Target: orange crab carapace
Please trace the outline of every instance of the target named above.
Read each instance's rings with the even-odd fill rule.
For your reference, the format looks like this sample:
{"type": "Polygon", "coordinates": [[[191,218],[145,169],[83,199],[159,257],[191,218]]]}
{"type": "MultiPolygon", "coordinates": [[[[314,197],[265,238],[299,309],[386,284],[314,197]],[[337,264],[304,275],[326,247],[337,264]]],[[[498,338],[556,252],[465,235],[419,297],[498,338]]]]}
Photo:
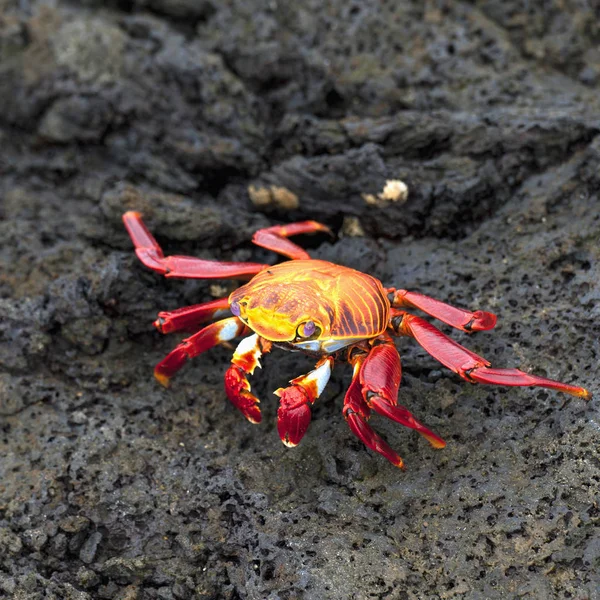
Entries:
{"type": "Polygon", "coordinates": [[[190,359],[218,344],[244,336],[234,353],[231,365],[224,376],[227,396],[249,421],[257,424],[261,419],[258,399],[251,393],[248,378],[260,364],[259,359],[274,346],[311,355],[317,359],[315,370],[290,381],[290,386],[274,391],[280,399],[277,421],[279,435],[287,446],[296,446],[307,430],[311,416],[310,407],[324,390],[336,360],[349,362],[353,368],[353,377],[344,399],[343,414],[351,429],[368,447],[381,454],[396,466],[403,467],[403,460],[367,423],[374,411],[418,432],[436,448],[443,448],[446,443],[397,402],[401,373],[400,357],[393,341],[394,336],[411,336],[434,358],[469,382],[517,386],[533,386],[551,388],[586,399],[592,397],[586,389],[512,369],[493,369],[488,361],[458,344],[427,321],[404,310],[413,307],[467,333],[493,329],[497,318],[489,312],[464,310],[415,292],[384,287],[378,279],[350,268],[311,258],[305,250],[288,240],[288,236],[330,230],[313,220],[259,230],[253,237],[254,243],[289,257],[292,261],[274,265],[212,261],[185,256],[165,256],[137,212],[126,212],[123,220],[143,264],[167,277],[213,279],[250,279],[226,298],[158,314],[155,326],[163,333],[183,331],[194,333],[178,345],[155,369],[155,377],[163,386],[190,359]],[[227,316],[201,329],[201,323],[227,316]]]}

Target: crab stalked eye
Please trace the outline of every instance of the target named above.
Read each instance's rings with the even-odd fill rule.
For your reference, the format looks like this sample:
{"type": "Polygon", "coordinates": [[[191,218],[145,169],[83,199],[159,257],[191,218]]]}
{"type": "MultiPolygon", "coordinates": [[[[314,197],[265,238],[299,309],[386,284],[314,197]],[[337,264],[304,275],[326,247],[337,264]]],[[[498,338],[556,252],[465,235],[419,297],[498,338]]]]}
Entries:
{"type": "Polygon", "coordinates": [[[310,320],[298,326],[297,333],[298,337],[305,338],[311,337],[315,332],[317,328],[313,321],[310,320]]]}
{"type": "Polygon", "coordinates": [[[230,304],[230,309],[232,314],[238,317],[240,316],[241,312],[241,308],[239,303],[235,301],[230,304]]]}

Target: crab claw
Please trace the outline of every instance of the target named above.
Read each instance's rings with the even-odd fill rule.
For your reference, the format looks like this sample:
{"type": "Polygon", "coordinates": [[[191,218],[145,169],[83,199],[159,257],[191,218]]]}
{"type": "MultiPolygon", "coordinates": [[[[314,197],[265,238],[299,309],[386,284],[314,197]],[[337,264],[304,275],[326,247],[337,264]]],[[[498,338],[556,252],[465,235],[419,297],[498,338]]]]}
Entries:
{"type": "Polygon", "coordinates": [[[317,364],[316,368],[307,374],[296,378],[290,381],[292,385],[286,388],[280,388],[274,392],[280,399],[277,423],[278,432],[283,443],[289,447],[294,447],[299,443],[306,432],[311,420],[311,412],[310,407],[320,395],[324,389],[330,377],[334,362],[331,356],[323,357],[317,364]]]}
{"type": "Polygon", "coordinates": [[[280,397],[280,405],[278,409],[277,427],[279,435],[283,443],[289,447],[294,447],[300,442],[307,430],[311,419],[310,400],[304,389],[298,386],[291,386],[287,388],[281,388],[275,391],[275,394],[280,397]]]}
{"type": "Polygon", "coordinates": [[[227,395],[230,400],[244,415],[250,422],[257,424],[261,422],[262,416],[258,405],[259,401],[254,395],[250,393],[250,385],[243,369],[233,364],[225,373],[225,387],[227,395]]]}

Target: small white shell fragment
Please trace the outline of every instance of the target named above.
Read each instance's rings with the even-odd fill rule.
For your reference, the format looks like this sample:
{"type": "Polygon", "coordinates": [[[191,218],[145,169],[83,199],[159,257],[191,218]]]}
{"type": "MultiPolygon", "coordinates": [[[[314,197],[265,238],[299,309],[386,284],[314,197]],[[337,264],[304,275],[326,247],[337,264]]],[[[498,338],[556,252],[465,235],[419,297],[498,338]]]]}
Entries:
{"type": "Polygon", "coordinates": [[[374,194],[361,194],[366,203],[374,205],[383,204],[390,202],[395,202],[404,203],[408,198],[409,191],[407,186],[402,180],[387,180],[383,190],[375,196],[374,194]]]}

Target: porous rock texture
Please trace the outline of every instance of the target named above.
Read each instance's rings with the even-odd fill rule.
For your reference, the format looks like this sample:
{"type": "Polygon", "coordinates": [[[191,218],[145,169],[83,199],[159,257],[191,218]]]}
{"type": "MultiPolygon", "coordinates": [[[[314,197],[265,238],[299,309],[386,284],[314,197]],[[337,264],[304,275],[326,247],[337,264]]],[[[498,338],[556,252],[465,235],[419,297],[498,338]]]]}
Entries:
{"type": "Polygon", "coordinates": [[[251,0],[0,1],[0,597],[20,599],[305,599],[600,598],[599,405],[545,390],[472,386],[440,366],[410,339],[398,340],[404,367],[400,401],[449,442],[445,450],[435,451],[414,433],[377,417],[371,423],[407,461],[404,473],[364,448],[342,420],[341,404],[351,371],[340,365],[314,411],[311,428],[297,449],[286,449],[277,437],[275,389],[312,367],[310,359],[274,350],[252,380],[264,414],[262,426],[251,426],[227,401],[221,383],[232,349],[216,348],[184,368],[167,391],[155,383],[151,369],[181,338],[161,335],[150,326],[158,310],[204,301],[233,289],[231,282],[165,280],[140,265],[119,219],[124,210],[140,210],[167,252],[227,260],[279,260],[248,242],[257,227],[310,218],[329,224],[339,235],[332,243],[323,236],[303,239],[313,256],[360,268],[392,286],[414,289],[465,307],[488,309],[500,315],[497,330],[472,336],[452,331],[453,337],[501,367],[514,367],[585,386],[597,394],[600,347],[600,31],[593,3],[577,0],[559,2],[354,0],[274,2],[251,0]],[[410,187],[408,200],[380,199],[386,180],[402,180],[410,187]]]}

